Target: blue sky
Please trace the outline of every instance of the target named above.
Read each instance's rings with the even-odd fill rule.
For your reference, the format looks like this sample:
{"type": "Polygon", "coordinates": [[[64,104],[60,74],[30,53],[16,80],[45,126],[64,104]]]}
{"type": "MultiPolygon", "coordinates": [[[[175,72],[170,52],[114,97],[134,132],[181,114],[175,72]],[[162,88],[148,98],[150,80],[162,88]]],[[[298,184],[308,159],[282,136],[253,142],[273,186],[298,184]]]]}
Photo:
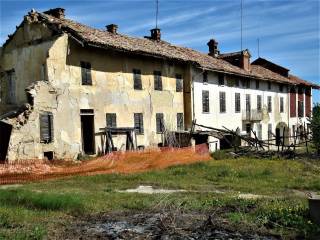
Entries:
{"type": "MultiPolygon", "coordinates": [[[[320,84],[320,54],[319,50],[320,40],[319,20],[320,4],[318,0],[243,0],[243,47],[249,49],[252,55],[252,61],[258,56],[257,39],[260,38],[260,56],[266,58],[287,68],[291,69],[291,73],[299,76],[304,79],[320,84]]],[[[206,44],[210,38],[215,38],[219,43],[220,52],[227,52],[240,50],[240,0],[159,0],[159,26],[162,32],[162,39],[172,43],[193,48],[203,52],[208,52],[206,44]]],[[[119,25],[119,32],[141,37],[149,34],[149,30],[155,26],[155,0],[124,0],[76,1],[70,0],[66,1],[44,0],[31,1],[25,0],[16,1],[12,0],[0,0],[0,44],[2,45],[8,35],[14,32],[15,26],[20,24],[25,14],[33,8],[38,11],[42,11],[56,7],[65,7],[67,17],[91,26],[103,29],[106,24],[115,23],[119,25]]],[[[314,91],[314,102],[320,102],[320,91],[314,91]]]]}

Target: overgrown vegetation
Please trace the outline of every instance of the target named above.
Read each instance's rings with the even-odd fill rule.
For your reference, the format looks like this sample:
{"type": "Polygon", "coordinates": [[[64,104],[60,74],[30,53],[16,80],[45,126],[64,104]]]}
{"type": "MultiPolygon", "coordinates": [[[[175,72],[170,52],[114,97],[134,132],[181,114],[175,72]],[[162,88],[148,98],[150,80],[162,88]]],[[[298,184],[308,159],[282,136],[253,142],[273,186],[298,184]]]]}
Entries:
{"type": "Polygon", "coordinates": [[[313,142],[315,147],[316,147],[318,155],[320,155],[320,105],[318,102],[313,108],[313,114],[311,118],[309,120],[311,125],[311,129],[313,136],[313,142]]]}
{"type": "Polygon", "coordinates": [[[221,220],[235,226],[239,230],[247,228],[257,232],[261,231],[279,235],[283,237],[292,238],[300,237],[309,238],[320,233],[320,229],[309,219],[306,195],[302,194],[309,191],[320,192],[320,161],[302,160],[268,160],[239,158],[235,159],[213,160],[208,162],[174,167],[163,170],[127,175],[116,174],[75,177],[24,185],[16,188],[0,189],[0,239],[40,239],[47,236],[51,236],[63,226],[69,224],[76,219],[105,212],[124,211],[164,211],[173,207],[185,211],[200,212],[213,215],[221,220]],[[155,188],[176,189],[184,189],[188,192],[168,194],[154,194],[150,195],[134,193],[117,192],[129,188],[135,188],[140,185],[151,185],[155,188]],[[250,194],[258,197],[250,198],[241,198],[240,194],[250,194]]]}

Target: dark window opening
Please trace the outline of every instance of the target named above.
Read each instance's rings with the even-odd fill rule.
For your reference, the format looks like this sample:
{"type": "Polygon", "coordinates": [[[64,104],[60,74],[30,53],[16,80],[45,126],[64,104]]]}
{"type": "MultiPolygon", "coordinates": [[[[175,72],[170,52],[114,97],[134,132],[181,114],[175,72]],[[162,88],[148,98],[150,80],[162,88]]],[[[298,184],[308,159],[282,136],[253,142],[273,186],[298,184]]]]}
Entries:
{"type": "Polygon", "coordinates": [[[53,151],[50,151],[42,153],[44,154],[44,158],[45,158],[50,161],[54,159],[54,152],[53,151]]]}
{"type": "Polygon", "coordinates": [[[239,87],[240,86],[240,82],[239,79],[236,79],[235,82],[235,86],[239,87]]]}
{"type": "Polygon", "coordinates": [[[116,118],[116,113],[107,113],[106,116],[106,126],[109,128],[115,128],[117,127],[116,118]]]}
{"type": "Polygon", "coordinates": [[[141,70],[139,69],[133,69],[133,73],[134,85],[134,89],[137,90],[142,90],[142,85],[141,74],[141,70]]]}
{"type": "Polygon", "coordinates": [[[304,102],[302,101],[298,101],[298,117],[304,117],[304,102]]]}
{"type": "Polygon", "coordinates": [[[40,142],[45,143],[49,143],[53,142],[54,136],[53,120],[53,116],[52,113],[48,112],[46,112],[39,115],[40,122],[40,142]]]}
{"type": "Polygon", "coordinates": [[[226,99],[225,92],[221,92],[219,93],[220,105],[220,113],[225,113],[226,111],[226,99]]]}
{"type": "Polygon", "coordinates": [[[251,98],[250,94],[246,94],[246,112],[251,112],[251,98]]]}
{"type": "Polygon", "coordinates": [[[154,71],[154,89],[160,91],[162,91],[162,80],[161,71],[154,71]]]}
{"type": "Polygon", "coordinates": [[[283,113],[284,111],[284,101],[283,97],[280,97],[280,113],[283,113]]]}
{"type": "Polygon", "coordinates": [[[218,85],[222,86],[225,85],[224,73],[223,75],[223,73],[219,73],[218,76],[218,85]]]}
{"type": "Polygon", "coordinates": [[[82,79],[82,85],[92,85],[91,68],[91,63],[82,61],[80,63],[81,67],[82,79]]]}
{"type": "Polygon", "coordinates": [[[164,131],[164,117],[163,113],[156,113],[156,132],[159,133],[163,133],[164,131]]]}
{"type": "Polygon", "coordinates": [[[272,100],[271,96],[268,96],[268,112],[271,113],[272,111],[272,100]]]}
{"type": "Polygon", "coordinates": [[[204,91],[206,90],[202,91],[202,109],[203,113],[209,113],[209,91],[204,91]]]}
{"type": "Polygon", "coordinates": [[[203,83],[208,83],[208,73],[209,72],[205,71],[203,73],[203,83]]]}
{"type": "Polygon", "coordinates": [[[279,91],[282,92],[283,92],[283,84],[279,84],[279,91]]]}
{"type": "Polygon", "coordinates": [[[256,80],[256,89],[259,89],[260,83],[260,81],[258,80],[256,80]]]}
{"type": "Polygon", "coordinates": [[[183,82],[182,75],[180,74],[176,74],[176,92],[182,92],[183,88],[183,82]]]}
{"type": "Polygon", "coordinates": [[[268,90],[271,90],[271,83],[272,82],[268,81],[268,90]]]}
{"type": "Polygon", "coordinates": [[[180,131],[184,130],[184,120],[183,113],[177,113],[177,130],[181,130],[180,131]]]}
{"type": "Polygon", "coordinates": [[[261,95],[257,95],[257,110],[260,111],[261,111],[262,107],[262,96],[261,95]]]}
{"type": "Polygon", "coordinates": [[[143,114],[141,113],[134,113],[134,127],[136,134],[142,134],[144,133],[143,118],[143,114]]]}
{"type": "Polygon", "coordinates": [[[81,110],[80,111],[81,124],[82,142],[82,147],[85,154],[95,154],[95,140],[94,121],[94,111],[91,109],[83,109],[81,110]]]}
{"type": "Polygon", "coordinates": [[[241,100],[240,95],[241,97],[240,93],[235,93],[235,112],[238,113],[241,111],[241,100]]]}

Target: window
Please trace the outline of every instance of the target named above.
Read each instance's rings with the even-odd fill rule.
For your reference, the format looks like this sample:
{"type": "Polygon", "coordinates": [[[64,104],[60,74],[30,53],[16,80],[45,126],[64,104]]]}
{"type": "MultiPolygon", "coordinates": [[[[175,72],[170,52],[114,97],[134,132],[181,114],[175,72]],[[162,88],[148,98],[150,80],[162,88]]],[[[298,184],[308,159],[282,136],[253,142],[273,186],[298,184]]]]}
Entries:
{"type": "Polygon", "coordinates": [[[304,117],[304,102],[302,101],[298,101],[298,117],[304,117]]]}
{"type": "Polygon", "coordinates": [[[107,113],[106,116],[106,126],[109,128],[115,128],[117,127],[116,120],[116,113],[107,113]]]}
{"type": "Polygon", "coordinates": [[[176,74],[176,92],[182,92],[183,88],[183,82],[182,75],[180,74],[176,74]]]}
{"type": "Polygon", "coordinates": [[[246,88],[250,88],[250,79],[246,79],[244,80],[245,86],[246,88]]]}
{"type": "Polygon", "coordinates": [[[91,68],[91,63],[87,62],[85,62],[81,61],[80,63],[81,67],[82,79],[82,85],[92,85],[91,68]]]}
{"type": "Polygon", "coordinates": [[[225,113],[226,111],[226,99],[225,92],[221,92],[219,93],[220,105],[220,113],[225,113]]]}
{"type": "Polygon", "coordinates": [[[208,73],[209,72],[205,71],[203,73],[203,83],[208,83],[208,73]]]}
{"type": "Polygon", "coordinates": [[[246,94],[246,112],[250,112],[251,110],[251,98],[250,94],[246,94]]]}
{"type": "Polygon", "coordinates": [[[183,113],[177,113],[177,130],[181,130],[180,131],[184,130],[184,120],[183,113]]]}
{"type": "Polygon", "coordinates": [[[39,118],[40,120],[40,142],[44,143],[48,143],[52,142],[54,137],[53,120],[53,116],[51,112],[47,112],[40,114],[39,118]]]}
{"type": "Polygon", "coordinates": [[[272,124],[268,124],[268,137],[269,139],[272,138],[272,124]]]}
{"type": "Polygon", "coordinates": [[[134,113],[134,127],[136,134],[142,134],[144,133],[143,120],[143,114],[141,113],[134,113]]]}
{"type": "Polygon", "coordinates": [[[283,92],[283,84],[279,84],[279,91],[282,92],[283,92]]]}
{"type": "Polygon", "coordinates": [[[254,81],[256,82],[256,89],[259,89],[260,81],[258,80],[254,81]]]}
{"type": "Polygon", "coordinates": [[[8,86],[8,92],[7,103],[10,104],[15,104],[16,102],[16,86],[15,71],[13,70],[11,70],[6,72],[7,76],[8,86]]]}
{"type": "Polygon", "coordinates": [[[261,111],[262,107],[262,96],[261,95],[257,95],[257,110],[260,111],[261,111]]]}
{"type": "Polygon", "coordinates": [[[294,125],[292,125],[292,136],[295,136],[296,134],[296,126],[294,125]]]}
{"type": "Polygon", "coordinates": [[[202,112],[205,113],[209,113],[209,91],[207,91],[203,90],[202,93],[202,112]]]}
{"type": "Polygon", "coordinates": [[[224,74],[223,73],[219,73],[218,76],[218,85],[222,86],[225,85],[224,74]]]}
{"type": "Polygon", "coordinates": [[[272,111],[272,101],[271,96],[268,96],[267,100],[268,98],[268,112],[271,113],[272,111]]]}
{"type": "Polygon", "coordinates": [[[236,79],[235,82],[235,86],[238,87],[240,86],[240,82],[239,79],[236,79]]]}
{"type": "Polygon", "coordinates": [[[141,74],[141,70],[139,69],[133,69],[133,73],[134,85],[134,89],[137,90],[142,90],[142,85],[141,74]]]}
{"type": "Polygon", "coordinates": [[[157,90],[162,91],[162,80],[161,71],[154,71],[154,89],[157,90]]]}
{"type": "Polygon", "coordinates": [[[240,93],[235,93],[235,112],[238,113],[241,111],[241,97],[240,93]]]}
{"type": "Polygon", "coordinates": [[[246,132],[249,137],[251,134],[251,124],[249,123],[245,125],[246,127],[246,132]]]}
{"type": "Polygon", "coordinates": [[[284,111],[284,101],[283,97],[280,97],[280,113],[283,113],[284,111]]]}
{"type": "Polygon", "coordinates": [[[163,133],[164,131],[164,117],[163,113],[156,113],[156,132],[159,133],[163,133]]]}
{"type": "Polygon", "coordinates": [[[260,140],[262,140],[262,125],[263,124],[259,123],[257,125],[257,138],[260,140]]]}
{"type": "Polygon", "coordinates": [[[271,90],[271,83],[272,82],[268,81],[268,90],[271,90]]]}

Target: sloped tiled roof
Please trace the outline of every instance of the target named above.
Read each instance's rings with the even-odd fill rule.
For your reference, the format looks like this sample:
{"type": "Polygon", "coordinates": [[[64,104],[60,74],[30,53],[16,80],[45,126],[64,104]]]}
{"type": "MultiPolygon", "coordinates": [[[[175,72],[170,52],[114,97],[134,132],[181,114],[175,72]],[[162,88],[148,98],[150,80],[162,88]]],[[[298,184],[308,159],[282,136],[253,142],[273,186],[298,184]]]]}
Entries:
{"type": "Polygon", "coordinates": [[[316,89],[320,89],[320,86],[306,81],[296,76],[289,74],[289,78],[292,83],[296,85],[303,85],[311,87],[316,89]]]}
{"type": "Polygon", "coordinates": [[[128,52],[136,54],[147,55],[160,58],[170,59],[186,63],[190,63],[198,67],[206,70],[219,71],[237,75],[271,81],[286,83],[294,83],[289,79],[258,65],[251,65],[251,70],[247,71],[228,62],[222,59],[213,57],[190,48],[173,45],[165,41],[157,41],[144,38],[131,37],[126,35],[111,33],[105,30],[101,30],[93,28],[66,18],[57,18],[44,13],[34,12],[30,12],[25,18],[33,19],[30,21],[37,21],[45,23],[48,26],[58,31],[67,33],[81,42],[86,45],[108,49],[115,49],[121,51],[128,52]]]}

